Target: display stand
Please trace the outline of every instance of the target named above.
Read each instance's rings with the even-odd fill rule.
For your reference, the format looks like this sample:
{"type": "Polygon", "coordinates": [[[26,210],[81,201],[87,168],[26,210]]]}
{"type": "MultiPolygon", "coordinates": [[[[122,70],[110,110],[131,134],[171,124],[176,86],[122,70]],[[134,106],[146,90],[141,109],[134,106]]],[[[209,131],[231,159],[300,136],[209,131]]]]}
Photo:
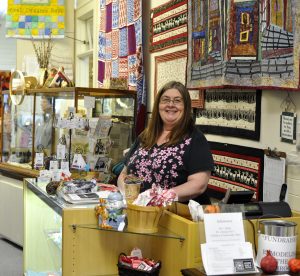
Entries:
{"type": "MultiPolygon", "coordinates": [[[[110,230],[103,230],[98,227],[94,209],[94,205],[82,206],[67,204],[54,197],[48,196],[44,190],[45,186],[38,185],[31,179],[24,179],[25,220],[24,270],[45,271],[62,271],[62,275],[66,276],[99,275],[118,275],[117,264],[118,257],[121,252],[128,253],[135,247],[139,247],[143,251],[143,256],[162,261],[161,276],[171,276],[181,275],[181,270],[187,268],[194,268],[201,267],[201,260],[200,243],[205,243],[204,227],[203,222],[196,223],[187,218],[189,214],[186,205],[179,204],[170,210],[165,211],[159,222],[159,232],[155,234],[143,234],[132,232],[121,232],[110,230]],[[45,233],[52,233],[54,232],[61,233],[61,246],[53,246],[53,243],[45,233]]],[[[244,225],[247,240],[253,244],[257,243],[256,237],[258,221],[253,219],[251,223],[245,220],[244,225]]],[[[300,226],[300,213],[294,213],[292,218],[284,218],[284,220],[293,220],[300,226]]],[[[300,245],[298,242],[297,251],[297,257],[300,257],[300,245]]]]}

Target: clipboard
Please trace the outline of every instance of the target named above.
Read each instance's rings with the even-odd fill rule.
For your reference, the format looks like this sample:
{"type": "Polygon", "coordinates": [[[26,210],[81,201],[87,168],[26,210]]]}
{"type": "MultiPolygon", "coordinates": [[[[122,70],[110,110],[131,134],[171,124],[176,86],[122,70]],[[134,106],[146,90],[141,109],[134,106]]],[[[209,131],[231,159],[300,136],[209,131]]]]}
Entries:
{"type": "Polygon", "coordinates": [[[269,157],[274,158],[286,158],[286,154],[285,152],[277,151],[275,147],[272,151],[272,149],[268,147],[267,149],[264,149],[264,154],[269,157]]]}
{"type": "Polygon", "coordinates": [[[286,164],[286,153],[284,152],[278,151],[275,149],[268,148],[264,150],[265,157],[264,155],[264,166],[263,189],[263,202],[276,202],[285,200],[287,193],[287,185],[285,184],[286,164]]]}

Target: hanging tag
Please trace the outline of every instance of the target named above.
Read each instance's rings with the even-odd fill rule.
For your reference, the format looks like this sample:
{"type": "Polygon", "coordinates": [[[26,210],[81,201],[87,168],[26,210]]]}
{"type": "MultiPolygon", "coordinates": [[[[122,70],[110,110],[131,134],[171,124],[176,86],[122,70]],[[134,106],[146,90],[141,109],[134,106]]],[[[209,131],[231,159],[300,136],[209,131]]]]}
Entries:
{"type": "Polygon", "coordinates": [[[58,170],[58,161],[56,160],[52,160],[50,161],[49,170],[52,171],[58,170]]]}
{"type": "Polygon", "coordinates": [[[62,144],[58,144],[57,147],[57,159],[62,160],[60,159],[65,159],[66,150],[66,146],[62,144]]]}
{"type": "Polygon", "coordinates": [[[44,165],[44,153],[36,153],[35,156],[35,163],[34,167],[38,169],[39,168],[43,167],[44,165]]]}
{"type": "Polygon", "coordinates": [[[71,119],[69,120],[68,120],[67,124],[67,128],[70,129],[75,129],[76,127],[76,120],[72,119],[71,119]]]}
{"type": "Polygon", "coordinates": [[[84,96],[84,107],[88,109],[88,108],[93,109],[91,108],[95,108],[95,97],[88,96],[84,96]]]}
{"type": "Polygon", "coordinates": [[[85,168],[86,164],[84,160],[84,159],[81,154],[75,154],[73,160],[72,165],[71,167],[75,169],[79,169],[81,170],[85,168]]]}
{"type": "Polygon", "coordinates": [[[69,172],[69,162],[67,161],[61,161],[61,170],[65,172],[69,172]]]}
{"type": "Polygon", "coordinates": [[[79,159],[79,155],[81,154],[74,154],[73,162],[72,163],[71,168],[78,169],[80,168],[79,159]]]}
{"type": "Polygon", "coordinates": [[[86,167],[86,163],[82,155],[80,153],[79,155],[79,163],[80,169],[85,169],[86,167]]]}

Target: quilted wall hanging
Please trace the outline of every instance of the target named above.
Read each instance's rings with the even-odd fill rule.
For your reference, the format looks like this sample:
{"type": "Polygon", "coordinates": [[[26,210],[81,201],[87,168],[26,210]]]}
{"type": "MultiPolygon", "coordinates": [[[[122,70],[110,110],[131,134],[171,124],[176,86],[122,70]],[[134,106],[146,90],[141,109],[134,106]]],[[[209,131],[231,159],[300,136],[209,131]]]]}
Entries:
{"type": "Polygon", "coordinates": [[[212,134],[230,136],[254,140],[260,140],[261,101],[261,90],[252,90],[238,91],[230,89],[221,89],[219,90],[209,89],[205,91],[204,109],[195,109],[195,115],[196,123],[200,128],[202,132],[212,134]]]}
{"type": "Polygon", "coordinates": [[[186,44],[187,40],[187,17],[188,19],[187,9],[188,5],[187,0],[174,0],[163,4],[151,10],[150,31],[151,29],[150,38],[150,51],[153,52],[159,51],[167,48],[172,47],[183,44],[186,44]]]}
{"type": "Polygon", "coordinates": [[[299,36],[300,28],[299,13],[300,1],[286,0],[189,0],[188,11],[188,49],[187,86],[191,88],[206,88],[239,86],[240,87],[288,89],[299,89],[299,36]]]}
{"type": "MultiPolygon", "coordinates": [[[[154,97],[161,87],[167,82],[175,80],[180,82],[185,85],[186,80],[185,78],[186,74],[187,50],[180,50],[182,51],[173,52],[168,54],[157,56],[155,58],[155,70],[154,93],[154,97]]],[[[204,108],[204,91],[200,90],[190,90],[190,94],[192,102],[192,107],[199,108],[204,108]]]]}
{"type": "Polygon", "coordinates": [[[63,38],[65,29],[65,11],[64,0],[8,0],[8,6],[6,18],[6,37],[25,38],[44,38],[50,36],[53,38],[63,38]]]}
{"type": "Polygon", "coordinates": [[[142,0],[100,0],[99,4],[100,10],[100,22],[98,40],[99,51],[98,52],[98,87],[117,89],[133,90],[137,91],[137,112],[136,133],[138,134],[144,129],[146,114],[146,93],[144,73],[143,60],[142,29],[142,0]]]}
{"type": "Polygon", "coordinates": [[[229,188],[233,191],[254,191],[254,199],[260,202],[263,198],[263,183],[264,161],[264,151],[260,149],[214,142],[209,142],[215,165],[215,169],[212,173],[208,186],[208,194],[213,197],[221,199],[223,198],[228,188],[229,188]]]}

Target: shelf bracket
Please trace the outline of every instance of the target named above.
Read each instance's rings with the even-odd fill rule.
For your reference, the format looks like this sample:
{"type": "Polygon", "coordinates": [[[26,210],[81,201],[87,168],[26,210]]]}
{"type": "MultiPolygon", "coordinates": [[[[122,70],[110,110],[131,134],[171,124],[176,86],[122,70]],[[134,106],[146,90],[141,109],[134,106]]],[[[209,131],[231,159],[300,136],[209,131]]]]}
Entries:
{"type": "Polygon", "coordinates": [[[73,233],[77,232],[76,231],[77,225],[75,224],[70,225],[72,226],[73,233]]]}

